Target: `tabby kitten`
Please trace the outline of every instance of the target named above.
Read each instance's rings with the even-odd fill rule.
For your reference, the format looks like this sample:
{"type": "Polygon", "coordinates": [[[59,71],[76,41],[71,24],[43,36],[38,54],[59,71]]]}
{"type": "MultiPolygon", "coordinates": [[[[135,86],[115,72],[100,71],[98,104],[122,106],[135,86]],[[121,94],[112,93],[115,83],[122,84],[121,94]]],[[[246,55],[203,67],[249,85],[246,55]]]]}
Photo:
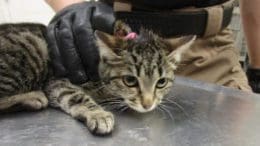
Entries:
{"type": "Polygon", "coordinates": [[[96,41],[100,54],[99,72],[101,79],[99,82],[88,82],[81,85],[73,85],[66,79],[58,79],[53,77],[51,68],[49,65],[49,59],[48,50],[44,35],[46,28],[43,26],[35,24],[6,24],[0,26],[0,111],[4,111],[18,107],[35,110],[43,109],[48,105],[59,108],[71,115],[71,116],[84,122],[90,131],[94,134],[106,134],[111,133],[114,127],[114,117],[112,113],[104,110],[102,106],[109,104],[111,106],[127,107],[141,113],[148,112],[156,108],[158,104],[162,101],[163,96],[168,93],[173,83],[174,75],[174,71],[177,67],[177,63],[180,62],[181,54],[190,47],[196,37],[187,37],[165,40],[147,30],[142,30],[136,39],[127,39],[110,35],[99,31],[95,31],[96,41]]]}

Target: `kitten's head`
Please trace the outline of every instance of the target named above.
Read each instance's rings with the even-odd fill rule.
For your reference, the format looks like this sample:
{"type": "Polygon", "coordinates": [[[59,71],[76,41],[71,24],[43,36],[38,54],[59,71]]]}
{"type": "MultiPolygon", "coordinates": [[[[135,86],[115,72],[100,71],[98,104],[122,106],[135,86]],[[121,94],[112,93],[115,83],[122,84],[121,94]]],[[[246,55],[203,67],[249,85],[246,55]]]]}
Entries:
{"type": "Polygon", "coordinates": [[[123,38],[117,37],[98,31],[95,32],[96,37],[101,59],[100,58],[99,70],[101,79],[109,81],[106,87],[110,93],[115,96],[120,96],[129,107],[139,112],[147,112],[153,110],[157,105],[161,103],[162,99],[169,91],[173,83],[174,77],[174,73],[177,67],[178,62],[180,62],[182,53],[189,48],[195,39],[195,36],[190,36],[172,39],[163,39],[149,31],[145,30],[142,30],[137,38],[128,40],[123,38]]]}

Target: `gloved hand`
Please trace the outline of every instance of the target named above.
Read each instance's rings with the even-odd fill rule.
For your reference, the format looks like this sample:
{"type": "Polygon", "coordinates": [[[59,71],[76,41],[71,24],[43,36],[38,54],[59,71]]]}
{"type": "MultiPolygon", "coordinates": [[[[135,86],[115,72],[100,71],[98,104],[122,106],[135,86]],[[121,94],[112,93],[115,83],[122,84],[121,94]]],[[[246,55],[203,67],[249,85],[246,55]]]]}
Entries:
{"type": "Polygon", "coordinates": [[[65,77],[69,78],[72,83],[80,84],[85,82],[89,80],[95,81],[99,80],[98,70],[99,56],[98,50],[94,40],[94,30],[98,30],[103,31],[109,33],[113,33],[114,23],[115,19],[112,7],[104,3],[100,2],[85,2],[81,3],[75,4],[64,9],[57,13],[50,23],[47,30],[47,39],[50,50],[51,63],[54,69],[55,76],[60,77],[65,77]]]}

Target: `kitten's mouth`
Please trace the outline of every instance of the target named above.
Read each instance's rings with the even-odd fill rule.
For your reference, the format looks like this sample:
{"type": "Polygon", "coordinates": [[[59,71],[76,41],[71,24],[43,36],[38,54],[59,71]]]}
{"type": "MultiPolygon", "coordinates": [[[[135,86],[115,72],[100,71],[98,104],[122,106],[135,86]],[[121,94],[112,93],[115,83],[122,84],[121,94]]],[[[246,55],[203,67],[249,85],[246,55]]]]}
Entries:
{"type": "Polygon", "coordinates": [[[156,105],[154,102],[153,105],[152,104],[149,108],[144,106],[140,104],[137,105],[130,102],[126,102],[129,107],[133,110],[141,113],[145,113],[153,111],[156,107],[156,105]]]}

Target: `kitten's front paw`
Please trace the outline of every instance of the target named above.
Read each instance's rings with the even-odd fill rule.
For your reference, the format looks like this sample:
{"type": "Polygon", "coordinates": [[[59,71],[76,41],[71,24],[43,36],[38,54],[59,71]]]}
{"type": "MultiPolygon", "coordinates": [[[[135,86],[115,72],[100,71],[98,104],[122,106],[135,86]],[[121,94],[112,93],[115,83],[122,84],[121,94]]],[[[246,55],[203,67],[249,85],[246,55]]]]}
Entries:
{"type": "Polygon", "coordinates": [[[39,92],[35,92],[38,94],[36,94],[30,98],[27,99],[21,102],[22,106],[27,109],[30,110],[39,110],[47,107],[48,105],[48,100],[43,93],[39,92]]]}
{"type": "Polygon", "coordinates": [[[94,134],[101,135],[105,135],[111,133],[114,127],[114,117],[112,113],[105,111],[101,110],[103,111],[93,111],[87,115],[87,120],[86,122],[87,126],[92,133],[94,134]]]}

